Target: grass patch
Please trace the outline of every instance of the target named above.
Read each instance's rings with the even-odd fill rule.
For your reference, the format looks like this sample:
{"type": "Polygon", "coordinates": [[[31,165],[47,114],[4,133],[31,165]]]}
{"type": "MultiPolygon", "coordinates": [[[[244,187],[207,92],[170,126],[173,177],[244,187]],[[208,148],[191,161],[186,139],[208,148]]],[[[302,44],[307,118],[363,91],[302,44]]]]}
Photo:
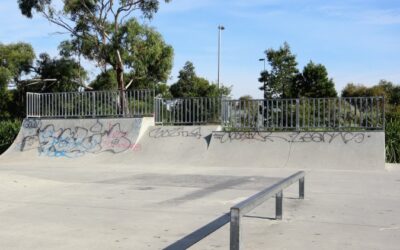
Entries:
{"type": "Polygon", "coordinates": [[[386,121],[385,132],[385,138],[386,162],[391,163],[400,163],[400,117],[396,117],[398,118],[390,118],[392,119],[386,121]]]}

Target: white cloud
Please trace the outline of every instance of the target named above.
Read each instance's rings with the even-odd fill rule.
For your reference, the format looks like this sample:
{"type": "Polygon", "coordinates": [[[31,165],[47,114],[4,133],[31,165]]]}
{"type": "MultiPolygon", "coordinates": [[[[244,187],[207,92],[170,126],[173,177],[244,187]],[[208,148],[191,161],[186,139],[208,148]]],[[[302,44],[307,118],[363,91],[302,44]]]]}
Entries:
{"type": "Polygon", "coordinates": [[[317,8],[316,10],[323,13],[328,16],[333,17],[339,17],[345,19],[349,19],[359,23],[379,25],[387,25],[400,24],[400,8],[377,9],[373,9],[369,7],[354,5],[327,5],[317,8]]]}
{"type": "Polygon", "coordinates": [[[400,9],[389,9],[387,10],[370,10],[366,11],[363,13],[359,14],[359,18],[361,22],[371,24],[385,25],[400,24],[400,9]]]}

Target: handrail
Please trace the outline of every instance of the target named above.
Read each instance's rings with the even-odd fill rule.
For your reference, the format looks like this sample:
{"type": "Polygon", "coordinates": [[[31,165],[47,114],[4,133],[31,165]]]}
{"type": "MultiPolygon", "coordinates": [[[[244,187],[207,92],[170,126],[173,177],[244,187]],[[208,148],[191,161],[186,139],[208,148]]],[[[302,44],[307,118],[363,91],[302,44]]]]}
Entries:
{"type": "Polygon", "coordinates": [[[214,220],[198,229],[174,243],[163,249],[168,250],[186,249],[192,246],[225,225],[230,222],[230,250],[240,250],[240,218],[276,194],[276,219],[282,219],[282,201],[283,194],[282,190],[297,181],[299,181],[299,198],[304,200],[304,185],[305,171],[300,171],[284,179],[241,202],[231,207],[230,213],[226,213],[214,220]]]}
{"type": "Polygon", "coordinates": [[[304,200],[304,185],[305,171],[300,171],[286,178],[254,195],[232,207],[230,211],[230,250],[239,250],[241,241],[240,240],[241,235],[240,228],[240,218],[267,200],[275,195],[276,199],[276,219],[282,219],[282,213],[283,189],[289,186],[295,182],[299,181],[299,198],[304,200]]]}

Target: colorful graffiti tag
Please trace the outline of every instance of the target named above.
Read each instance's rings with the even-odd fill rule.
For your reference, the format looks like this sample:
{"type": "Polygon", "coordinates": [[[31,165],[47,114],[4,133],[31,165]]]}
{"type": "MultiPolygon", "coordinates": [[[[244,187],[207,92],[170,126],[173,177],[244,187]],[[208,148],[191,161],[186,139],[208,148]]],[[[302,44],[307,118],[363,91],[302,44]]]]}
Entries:
{"type": "Polygon", "coordinates": [[[88,129],[82,126],[76,126],[65,128],[58,128],[53,124],[49,123],[44,125],[38,120],[26,119],[23,125],[26,130],[21,142],[18,145],[20,151],[24,151],[31,150],[36,148],[40,155],[52,157],[66,157],[71,158],[80,157],[86,154],[91,153],[95,154],[103,152],[110,152],[116,154],[124,152],[128,150],[137,150],[139,147],[128,138],[128,132],[121,129],[121,124],[109,122],[105,125],[103,121],[97,120],[88,129]]]}

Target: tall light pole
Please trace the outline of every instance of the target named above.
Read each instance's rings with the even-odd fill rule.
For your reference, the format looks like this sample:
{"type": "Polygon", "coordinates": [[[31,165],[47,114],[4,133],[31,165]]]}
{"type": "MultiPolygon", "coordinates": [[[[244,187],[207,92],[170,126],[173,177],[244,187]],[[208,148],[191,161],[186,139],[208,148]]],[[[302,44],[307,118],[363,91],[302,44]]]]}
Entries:
{"type": "Polygon", "coordinates": [[[221,31],[225,29],[225,27],[221,25],[219,25],[218,28],[218,65],[217,82],[218,91],[220,87],[220,55],[221,39],[221,31]]]}

